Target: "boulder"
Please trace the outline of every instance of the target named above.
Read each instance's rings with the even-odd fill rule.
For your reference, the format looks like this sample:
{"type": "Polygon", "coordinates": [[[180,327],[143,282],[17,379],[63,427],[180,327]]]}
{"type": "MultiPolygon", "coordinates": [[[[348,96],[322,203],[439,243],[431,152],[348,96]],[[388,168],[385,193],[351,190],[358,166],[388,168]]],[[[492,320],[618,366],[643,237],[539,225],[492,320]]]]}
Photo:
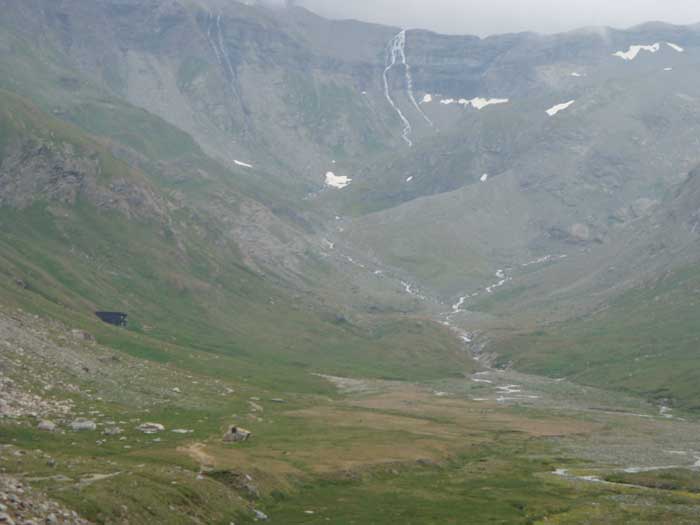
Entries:
{"type": "Polygon", "coordinates": [[[72,331],[71,329],[71,336],[74,338],[79,340],[91,342],[95,340],[94,336],[93,335],[85,331],[77,329],[73,329],[72,331]]]}
{"type": "Polygon", "coordinates": [[[106,436],[115,436],[121,434],[123,431],[120,427],[114,426],[105,429],[103,433],[106,436]]]}
{"type": "Polygon", "coordinates": [[[83,418],[76,418],[70,425],[71,429],[75,431],[92,431],[96,430],[96,424],[94,421],[83,418]]]}
{"type": "Polygon", "coordinates": [[[41,420],[37,426],[37,429],[41,431],[52,432],[56,430],[57,426],[55,423],[49,420],[41,420]]]}
{"type": "Polygon", "coordinates": [[[256,521],[267,521],[269,518],[266,514],[259,510],[255,509],[253,511],[255,518],[256,521]]]}
{"type": "Polygon", "coordinates": [[[149,422],[147,422],[138,426],[136,429],[146,434],[153,434],[161,432],[165,430],[165,428],[162,424],[149,422]]]}
{"type": "Polygon", "coordinates": [[[251,432],[241,427],[235,426],[231,426],[228,431],[223,437],[224,442],[242,442],[248,440],[251,435],[251,432]]]}

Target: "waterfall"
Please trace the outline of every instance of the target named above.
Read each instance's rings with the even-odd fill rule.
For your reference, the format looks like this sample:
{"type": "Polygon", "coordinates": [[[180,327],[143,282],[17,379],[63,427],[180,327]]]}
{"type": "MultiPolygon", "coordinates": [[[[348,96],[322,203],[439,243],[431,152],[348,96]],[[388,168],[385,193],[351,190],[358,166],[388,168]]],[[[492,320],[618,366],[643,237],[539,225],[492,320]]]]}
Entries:
{"type": "Polygon", "coordinates": [[[396,64],[398,56],[400,52],[405,44],[405,29],[394,37],[389,46],[389,52],[387,56],[386,66],[384,70],[383,77],[385,97],[389,103],[396,112],[401,120],[404,126],[402,133],[403,140],[411,147],[413,144],[409,136],[412,130],[411,124],[397,105],[392,98],[390,92],[388,78],[388,73],[396,64]]]}
{"type": "Polygon", "coordinates": [[[432,128],[434,124],[421,108],[415,97],[413,89],[413,80],[411,72],[411,67],[407,60],[405,49],[406,41],[406,30],[402,30],[389,42],[387,57],[383,77],[385,97],[389,103],[399,116],[404,126],[402,133],[403,140],[406,141],[410,148],[413,144],[410,138],[412,127],[408,119],[397,105],[391,96],[389,87],[388,74],[391,69],[399,63],[404,67],[405,82],[407,94],[412,104],[416,110],[432,128]]]}

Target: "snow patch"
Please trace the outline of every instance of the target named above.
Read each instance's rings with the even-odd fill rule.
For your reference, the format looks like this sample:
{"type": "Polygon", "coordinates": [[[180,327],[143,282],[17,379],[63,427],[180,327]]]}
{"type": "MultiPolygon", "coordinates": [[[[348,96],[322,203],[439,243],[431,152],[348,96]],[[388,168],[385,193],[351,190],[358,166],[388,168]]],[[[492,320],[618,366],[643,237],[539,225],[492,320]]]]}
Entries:
{"type": "Polygon", "coordinates": [[[352,181],[352,179],[346,176],[336,176],[333,172],[328,171],[325,176],[325,185],[333,188],[342,189],[348,186],[352,181]]]}
{"type": "Polygon", "coordinates": [[[577,72],[572,72],[571,75],[573,77],[579,78],[583,76],[583,75],[577,72]]]}
{"type": "Polygon", "coordinates": [[[507,99],[489,98],[476,97],[471,99],[460,98],[460,99],[449,98],[440,100],[440,104],[447,105],[458,104],[463,106],[466,108],[470,106],[478,110],[480,110],[488,106],[508,103],[511,100],[507,99]]]}
{"type": "Polygon", "coordinates": [[[421,99],[421,104],[425,104],[433,102],[433,96],[430,94],[425,94],[422,100],[421,99]]]}
{"type": "Polygon", "coordinates": [[[253,168],[253,166],[251,164],[243,162],[238,160],[234,160],[234,163],[239,166],[247,168],[253,168]]]}
{"type": "Polygon", "coordinates": [[[667,46],[680,53],[682,53],[686,50],[684,48],[676,44],[670,42],[666,42],[667,46]]]}
{"type": "Polygon", "coordinates": [[[546,112],[550,117],[555,115],[560,112],[567,109],[576,102],[574,101],[576,100],[571,100],[571,101],[564,103],[556,105],[547,110],[546,112]]]}
{"type": "Polygon", "coordinates": [[[490,99],[477,97],[470,101],[471,104],[475,109],[480,110],[488,106],[493,105],[504,104],[509,102],[509,99],[502,99],[494,98],[490,99]]]}
{"type": "Polygon", "coordinates": [[[488,174],[483,174],[480,178],[480,182],[486,182],[488,180],[489,176],[488,174]]]}
{"type": "Polygon", "coordinates": [[[410,176],[406,178],[406,182],[412,182],[414,178],[413,176],[410,176]]]}
{"type": "Polygon", "coordinates": [[[671,67],[664,68],[664,71],[669,72],[669,71],[673,71],[673,68],[672,67],[671,67]]]}
{"type": "Polygon", "coordinates": [[[619,51],[613,54],[613,56],[618,57],[626,61],[632,61],[638,56],[641,51],[646,51],[652,53],[657,53],[660,49],[660,43],[656,43],[651,45],[631,45],[627,51],[619,51]]]}

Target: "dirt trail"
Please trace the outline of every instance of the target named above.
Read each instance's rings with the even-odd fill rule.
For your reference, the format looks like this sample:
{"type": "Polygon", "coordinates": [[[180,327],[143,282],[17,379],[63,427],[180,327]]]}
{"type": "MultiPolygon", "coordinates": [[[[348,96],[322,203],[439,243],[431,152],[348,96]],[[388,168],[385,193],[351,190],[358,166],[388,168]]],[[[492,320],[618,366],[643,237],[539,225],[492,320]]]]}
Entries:
{"type": "Polygon", "coordinates": [[[216,459],[205,451],[206,445],[203,443],[194,443],[185,447],[179,447],[177,450],[188,455],[203,467],[213,468],[216,464],[216,459]]]}

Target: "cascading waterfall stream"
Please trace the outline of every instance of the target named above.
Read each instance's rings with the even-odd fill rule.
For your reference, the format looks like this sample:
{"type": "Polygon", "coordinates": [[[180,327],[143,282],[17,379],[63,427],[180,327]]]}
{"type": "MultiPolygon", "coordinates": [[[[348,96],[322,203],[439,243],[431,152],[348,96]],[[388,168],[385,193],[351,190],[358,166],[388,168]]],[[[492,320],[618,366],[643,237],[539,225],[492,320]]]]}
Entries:
{"type": "Polygon", "coordinates": [[[219,47],[223,55],[226,66],[230,75],[232,85],[236,75],[233,67],[228,53],[225,46],[223,38],[223,33],[221,27],[221,17],[219,14],[216,19],[217,32],[218,34],[219,47]]]}
{"type": "Polygon", "coordinates": [[[410,65],[408,64],[405,51],[406,37],[406,30],[401,30],[392,40],[389,45],[389,50],[387,56],[386,66],[384,70],[383,77],[385,96],[389,103],[396,112],[401,120],[404,126],[402,133],[403,140],[411,147],[413,143],[410,138],[412,127],[408,119],[397,105],[391,96],[388,79],[388,72],[399,62],[403,65],[405,74],[406,90],[409,98],[415,108],[431,127],[435,127],[433,123],[430,119],[424,112],[415,98],[413,90],[413,82],[410,65]]]}
{"type": "Polygon", "coordinates": [[[383,76],[385,96],[387,100],[397,113],[404,126],[402,133],[403,139],[411,148],[413,144],[409,136],[412,130],[411,124],[391,97],[388,80],[388,73],[396,64],[399,50],[405,43],[405,29],[396,35],[390,44],[389,52],[387,56],[387,64],[384,71],[383,76]]]}
{"type": "MultiPolygon", "coordinates": [[[[207,39],[213,51],[217,64],[224,70],[224,75],[228,80],[228,85],[235,99],[243,106],[243,100],[236,87],[236,72],[225,45],[221,21],[221,15],[214,16],[210,11],[208,16],[207,33],[207,39]]],[[[243,125],[244,129],[248,129],[248,121],[245,110],[243,112],[243,125]]]]}
{"type": "Polygon", "coordinates": [[[212,37],[213,15],[209,14],[209,17],[207,27],[207,38],[216,58],[217,63],[222,67],[224,67],[224,65],[215,42],[212,37]]]}
{"type": "Polygon", "coordinates": [[[417,111],[431,127],[434,127],[432,120],[425,114],[415,98],[413,90],[413,80],[411,72],[411,66],[408,64],[405,51],[406,35],[406,31],[404,30],[398,35],[402,35],[400,41],[399,40],[398,52],[405,70],[406,87],[409,98],[417,111]]]}

